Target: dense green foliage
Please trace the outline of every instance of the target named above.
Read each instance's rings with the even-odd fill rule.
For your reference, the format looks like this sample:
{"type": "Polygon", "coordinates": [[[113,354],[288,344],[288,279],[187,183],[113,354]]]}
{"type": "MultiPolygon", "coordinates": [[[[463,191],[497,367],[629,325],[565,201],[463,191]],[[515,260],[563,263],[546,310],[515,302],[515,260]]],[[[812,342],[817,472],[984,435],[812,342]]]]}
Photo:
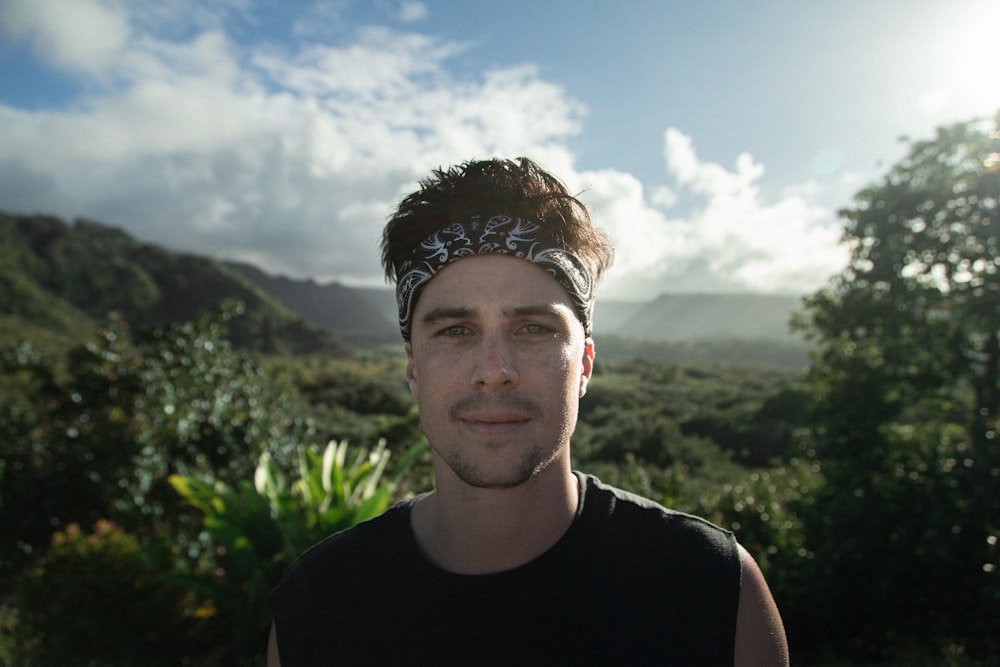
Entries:
{"type": "MultiPolygon", "coordinates": [[[[0,641],[0,657],[32,664],[88,664],[62,660],[75,642],[93,664],[252,664],[261,654],[269,618],[263,596],[296,554],[323,536],[381,511],[396,497],[398,476],[418,455],[400,450],[392,463],[384,441],[369,454],[362,445],[349,451],[345,441],[317,453],[307,446],[318,439],[393,435],[408,439],[407,449],[419,441],[411,405],[395,405],[388,397],[379,404],[401,413],[376,415],[386,434],[368,425],[358,433],[350,428],[364,420],[343,405],[334,413],[345,423],[314,419],[306,393],[229,345],[226,322],[240,314],[238,305],[190,322],[133,333],[121,319],[111,318],[92,342],[71,348],[62,359],[37,354],[26,344],[5,352],[0,427],[0,532],[0,601],[13,643],[0,641]],[[170,601],[170,622],[158,624],[160,634],[119,635],[120,615],[143,608],[135,599],[170,601]],[[113,644],[82,643],[61,628],[75,612],[76,601],[94,595],[103,600],[88,618],[87,635],[114,638],[113,644]],[[38,596],[57,584],[61,593],[40,606],[38,596]],[[122,587],[122,581],[135,581],[141,593],[122,587]],[[79,526],[96,526],[94,534],[83,537],[79,526]],[[80,575],[106,569],[107,577],[80,575]],[[147,659],[134,657],[169,646],[147,659]],[[49,641],[57,634],[65,643],[49,641]]],[[[393,373],[404,386],[396,361],[356,362],[354,377],[393,373]]],[[[302,378],[317,378],[307,361],[288,360],[302,378]]]]}
{"type": "Polygon", "coordinates": [[[189,647],[175,641],[183,629],[184,590],[165,583],[165,574],[170,568],[170,553],[160,545],[141,545],[136,537],[105,521],[97,522],[93,534],[85,535],[75,523],[53,535],[51,548],[21,576],[14,596],[18,616],[14,634],[19,647],[14,664],[81,666],[91,665],[128,667],[140,665],[178,665],[189,647]]]}
{"type": "Polygon", "coordinates": [[[159,328],[134,340],[122,320],[112,319],[102,328],[96,341],[71,349],[62,365],[33,353],[28,344],[3,354],[2,455],[6,470],[1,496],[5,510],[0,517],[0,532],[9,537],[0,549],[0,578],[48,542],[51,532],[75,522],[87,526],[105,517],[130,530],[146,530],[147,524],[171,514],[176,497],[165,481],[171,472],[234,480],[250,477],[257,457],[264,451],[290,461],[295,444],[311,433],[312,426],[306,415],[291,409],[280,385],[264,381],[260,367],[245,356],[235,353],[223,337],[224,323],[236,313],[228,308],[215,318],[205,316],[196,322],[159,328]]]}

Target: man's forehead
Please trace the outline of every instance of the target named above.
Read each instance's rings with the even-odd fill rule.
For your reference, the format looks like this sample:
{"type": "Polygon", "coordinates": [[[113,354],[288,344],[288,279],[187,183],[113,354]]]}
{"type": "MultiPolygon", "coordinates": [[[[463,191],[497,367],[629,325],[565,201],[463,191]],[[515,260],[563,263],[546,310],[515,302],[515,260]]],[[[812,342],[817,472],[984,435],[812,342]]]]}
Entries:
{"type": "Polygon", "coordinates": [[[571,296],[551,273],[527,260],[500,255],[466,257],[445,267],[428,281],[415,306],[414,316],[416,320],[425,320],[432,313],[438,320],[441,313],[459,316],[481,315],[488,311],[499,312],[509,316],[529,314],[549,314],[577,319],[571,296]]]}

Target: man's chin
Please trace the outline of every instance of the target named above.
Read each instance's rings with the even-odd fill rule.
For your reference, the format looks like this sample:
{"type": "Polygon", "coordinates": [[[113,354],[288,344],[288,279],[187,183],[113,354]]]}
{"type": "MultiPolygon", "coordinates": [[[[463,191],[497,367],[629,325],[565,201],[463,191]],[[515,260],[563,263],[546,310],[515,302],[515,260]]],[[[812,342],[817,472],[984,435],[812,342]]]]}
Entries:
{"type": "Polygon", "coordinates": [[[463,483],[472,488],[487,490],[506,490],[520,487],[537,477],[546,466],[548,462],[532,457],[510,466],[493,468],[486,466],[473,465],[463,461],[455,462],[448,462],[450,469],[463,483]]]}

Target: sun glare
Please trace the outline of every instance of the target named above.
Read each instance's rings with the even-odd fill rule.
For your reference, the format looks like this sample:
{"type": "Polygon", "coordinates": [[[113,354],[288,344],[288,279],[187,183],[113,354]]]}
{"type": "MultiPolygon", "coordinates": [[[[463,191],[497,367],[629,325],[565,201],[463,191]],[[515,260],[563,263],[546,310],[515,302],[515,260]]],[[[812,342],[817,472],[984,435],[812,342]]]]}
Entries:
{"type": "Polygon", "coordinates": [[[954,23],[946,27],[936,55],[945,69],[949,80],[940,88],[927,92],[922,101],[932,113],[946,110],[968,115],[984,115],[994,113],[1000,106],[1000,38],[1000,2],[989,0],[977,4],[973,7],[956,15],[954,23]]]}

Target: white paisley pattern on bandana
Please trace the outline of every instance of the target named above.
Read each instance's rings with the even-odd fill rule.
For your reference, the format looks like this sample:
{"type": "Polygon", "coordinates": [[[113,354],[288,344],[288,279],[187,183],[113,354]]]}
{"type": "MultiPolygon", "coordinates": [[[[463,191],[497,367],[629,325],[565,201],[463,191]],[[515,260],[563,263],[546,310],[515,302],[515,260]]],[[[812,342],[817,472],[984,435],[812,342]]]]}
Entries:
{"type": "Polygon", "coordinates": [[[404,340],[410,340],[413,310],[422,289],[437,272],[452,262],[474,255],[503,254],[531,261],[545,269],[564,287],[573,301],[576,312],[584,327],[586,335],[591,335],[591,324],[594,301],[595,281],[589,269],[576,253],[562,245],[537,239],[536,233],[540,228],[539,224],[531,220],[503,215],[494,215],[485,219],[481,216],[474,216],[464,223],[454,223],[434,233],[414,248],[411,258],[399,267],[396,294],[399,311],[399,324],[404,340]]]}

